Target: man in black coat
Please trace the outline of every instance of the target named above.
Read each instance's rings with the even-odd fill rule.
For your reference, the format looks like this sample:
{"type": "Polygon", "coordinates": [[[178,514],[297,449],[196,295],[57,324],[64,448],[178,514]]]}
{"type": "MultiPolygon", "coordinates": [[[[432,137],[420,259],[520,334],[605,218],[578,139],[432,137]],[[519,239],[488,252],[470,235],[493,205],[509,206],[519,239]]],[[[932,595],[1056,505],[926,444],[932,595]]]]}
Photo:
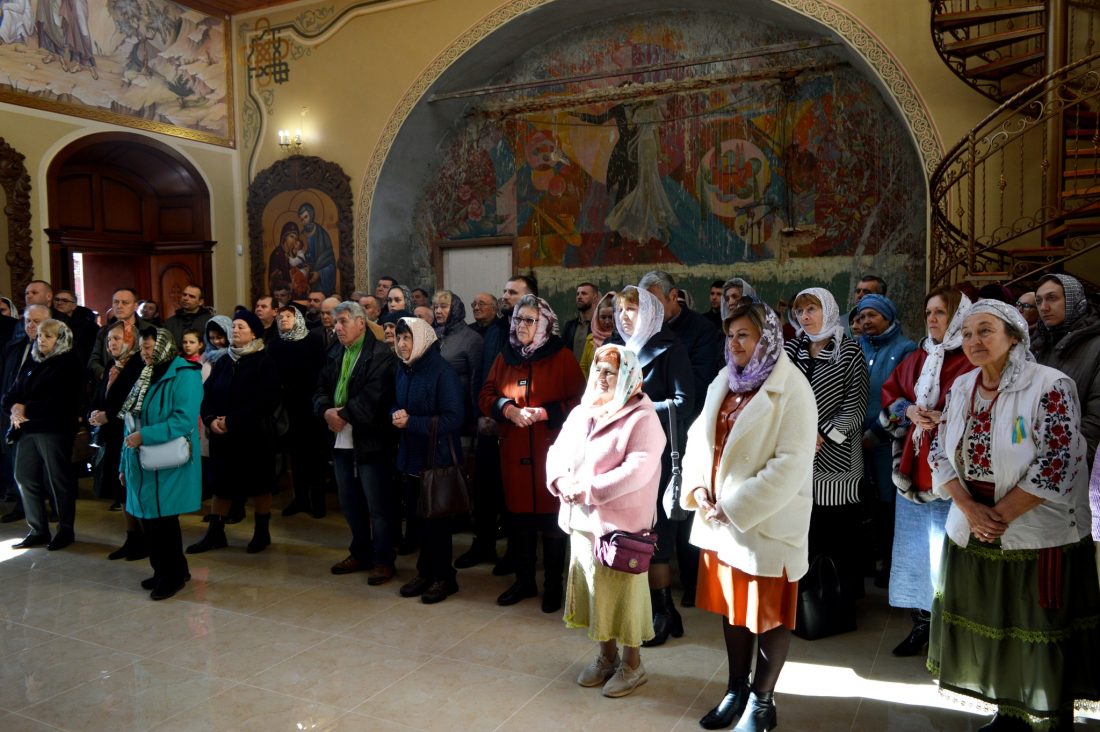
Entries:
{"type": "Polygon", "coordinates": [[[177,348],[182,350],[182,341],[183,333],[188,330],[197,330],[201,335],[205,333],[206,324],[213,315],[205,308],[205,293],[201,286],[192,284],[183,288],[179,300],[179,306],[173,315],[165,320],[164,327],[171,332],[175,341],[177,348]]]}
{"type": "MultiPolygon", "coordinates": [[[[135,342],[139,341],[138,334],[149,327],[156,327],[151,323],[137,316],[137,307],[139,299],[136,291],[128,287],[123,287],[115,290],[112,296],[112,310],[115,320],[123,321],[134,336],[135,342]]],[[[106,350],[106,338],[108,330],[108,324],[97,331],[94,347],[88,361],[88,368],[92,375],[93,383],[97,383],[111,360],[106,350]]]]}
{"type": "Polygon", "coordinates": [[[600,293],[597,287],[589,282],[582,282],[576,286],[575,300],[577,311],[577,317],[566,322],[562,330],[562,338],[567,348],[571,349],[576,359],[580,362],[584,352],[591,322],[596,315],[596,306],[600,299],[600,293]]]}
{"type": "Polygon", "coordinates": [[[332,454],[341,507],[352,534],[348,557],[330,568],[333,574],[344,574],[371,569],[368,585],[381,585],[394,577],[396,530],[391,481],[391,460],[396,442],[389,411],[394,402],[397,360],[392,348],[376,338],[368,328],[366,314],[357,302],[342,302],[334,308],[335,329],[340,345],[329,352],[313,397],[314,413],[323,419],[334,438],[332,454]]]}

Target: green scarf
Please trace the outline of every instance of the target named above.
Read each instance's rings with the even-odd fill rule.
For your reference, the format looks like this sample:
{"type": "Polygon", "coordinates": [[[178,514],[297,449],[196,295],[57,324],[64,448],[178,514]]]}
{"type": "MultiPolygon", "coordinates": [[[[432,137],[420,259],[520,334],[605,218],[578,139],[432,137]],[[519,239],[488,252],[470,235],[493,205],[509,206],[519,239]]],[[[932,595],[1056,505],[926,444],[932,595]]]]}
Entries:
{"type": "Polygon", "coordinates": [[[340,408],[346,405],[348,397],[348,385],[352,371],[359,358],[365,339],[365,334],[360,339],[345,349],[342,360],[340,374],[336,385],[334,397],[335,406],[340,408]]]}

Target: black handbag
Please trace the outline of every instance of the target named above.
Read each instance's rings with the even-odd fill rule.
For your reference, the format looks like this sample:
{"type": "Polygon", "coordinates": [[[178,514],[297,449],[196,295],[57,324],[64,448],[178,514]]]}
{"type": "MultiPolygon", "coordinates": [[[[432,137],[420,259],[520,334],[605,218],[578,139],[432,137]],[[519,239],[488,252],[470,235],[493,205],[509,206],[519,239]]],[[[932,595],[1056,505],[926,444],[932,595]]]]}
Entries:
{"type": "Polygon", "coordinates": [[[669,437],[671,464],[671,477],[662,495],[661,504],[666,516],[671,520],[680,521],[685,520],[691,516],[690,512],[680,506],[680,502],[682,483],[682,473],[680,465],[680,454],[678,450],[678,434],[675,402],[669,398],[667,414],[669,421],[669,437]]]}
{"type": "Polygon", "coordinates": [[[814,640],[855,630],[856,626],[854,609],[843,591],[840,574],[833,559],[829,555],[821,554],[814,558],[807,573],[799,582],[796,627],[793,634],[807,640],[814,640]]]}
{"type": "Polygon", "coordinates": [[[417,512],[420,517],[431,519],[451,517],[468,513],[470,509],[469,489],[463,467],[457,459],[452,436],[448,433],[448,442],[453,465],[442,467],[435,467],[435,459],[438,443],[438,417],[432,417],[430,430],[428,464],[421,474],[421,485],[418,501],[417,512]]]}

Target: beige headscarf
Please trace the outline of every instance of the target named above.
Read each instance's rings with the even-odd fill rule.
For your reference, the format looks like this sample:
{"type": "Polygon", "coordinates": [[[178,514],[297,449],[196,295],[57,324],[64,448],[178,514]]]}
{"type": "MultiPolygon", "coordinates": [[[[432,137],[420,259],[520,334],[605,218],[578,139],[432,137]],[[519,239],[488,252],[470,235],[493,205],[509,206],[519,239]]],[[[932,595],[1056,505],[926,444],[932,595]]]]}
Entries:
{"type": "Polygon", "coordinates": [[[412,336],[413,345],[411,355],[406,359],[401,359],[409,367],[418,360],[436,341],[437,337],[433,327],[420,318],[410,317],[403,317],[400,321],[408,327],[412,336]]]}

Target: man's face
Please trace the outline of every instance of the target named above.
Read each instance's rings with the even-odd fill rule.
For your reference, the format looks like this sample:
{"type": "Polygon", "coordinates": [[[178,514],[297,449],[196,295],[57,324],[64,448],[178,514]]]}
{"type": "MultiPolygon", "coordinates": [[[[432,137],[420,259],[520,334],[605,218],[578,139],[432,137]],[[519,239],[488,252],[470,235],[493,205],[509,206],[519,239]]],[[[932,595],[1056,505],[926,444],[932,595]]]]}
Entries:
{"type": "Polygon", "coordinates": [[[431,302],[427,295],[423,290],[418,289],[411,292],[413,301],[415,307],[431,307],[431,302]]]}
{"type": "Polygon", "coordinates": [[[290,302],[290,291],[284,288],[280,288],[273,291],[272,295],[274,300],[277,304],[277,307],[284,307],[290,302]]]}
{"type": "Polygon", "coordinates": [[[653,285],[646,289],[652,294],[656,296],[661,303],[664,309],[664,320],[667,321],[679,314],[680,309],[680,305],[675,296],[675,287],[666,295],[658,285],[653,285]]]}
{"type": "Polygon", "coordinates": [[[505,308],[513,308],[520,298],[529,293],[526,283],[522,280],[509,280],[504,287],[501,298],[502,303],[505,308]]]}
{"type": "Polygon", "coordinates": [[[326,328],[332,328],[335,322],[333,316],[334,309],[338,303],[330,300],[327,300],[321,304],[321,312],[322,326],[326,328]]]}
{"type": "Polygon", "coordinates": [[[335,324],[335,332],[340,343],[345,346],[349,346],[353,344],[361,338],[366,329],[365,320],[354,318],[347,312],[342,312],[336,317],[335,324]]]}
{"type": "Polygon", "coordinates": [[[576,293],[576,306],[579,311],[586,313],[590,311],[595,304],[598,293],[594,288],[586,285],[582,285],[577,288],[576,293]]]}
{"type": "Polygon", "coordinates": [[[199,288],[192,286],[187,286],[182,290],[179,300],[179,308],[185,312],[190,313],[197,312],[204,303],[204,299],[199,288]]]}
{"type": "Polygon", "coordinates": [[[310,230],[313,222],[311,212],[307,209],[303,209],[299,214],[303,229],[310,230]]]}
{"type": "Polygon", "coordinates": [[[863,297],[869,294],[882,294],[880,286],[878,282],[874,280],[860,280],[857,285],[854,291],[854,298],[855,304],[858,304],[863,297]]]}
{"type": "Polygon", "coordinates": [[[495,310],[492,300],[485,294],[480,294],[472,300],[472,313],[475,321],[483,323],[488,322],[495,318],[495,310]]]}
{"type": "Polygon", "coordinates": [[[1039,319],[1039,315],[1035,292],[1028,292],[1021,295],[1016,302],[1016,307],[1029,326],[1035,325],[1039,319]]]}
{"type": "Polygon", "coordinates": [[[309,292],[307,303],[308,311],[313,314],[317,314],[320,313],[322,303],[325,298],[325,294],[319,291],[309,292]]]}
{"type": "Polygon", "coordinates": [[[378,299],[376,297],[368,295],[360,298],[360,304],[366,312],[368,319],[372,321],[377,321],[381,314],[381,306],[378,299]]]}
{"type": "Polygon", "coordinates": [[[53,304],[55,309],[60,313],[65,315],[69,315],[74,311],[77,304],[74,294],[68,291],[59,291],[53,298],[53,304]]]}
{"type": "Polygon", "coordinates": [[[721,305],[722,291],[722,287],[710,287],[709,298],[710,308],[715,311],[720,311],[721,305]]]}
{"type": "Polygon", "coordinates": [[[159,313],[157,303],[150,301],[142,303],[139,309],[139,316],[144,319],[151,320],[157,318],[159,313]]]}
{"type": "Polygon", "coordinates": [[[254,312],[260,319],[266,328],[270,326],[276,316],[271,297],[263,297],[256,301],[254,312]]]}
{"type": "Polygon", "coordinates": [[[137,299],[133,293],[127,290],[121,290],[114,292],[112,300],[112,308],[114,316],[119,320],[127,321],[134,316],[137,303],[137,299]]]}
{"type": "Polygon", "coordinates": [[[25,312],[24,321],[24,328],[28,339],[33,341],[37,336],[37,329],[45,320],[49,319],[50,315],[49,311],[41,308],[30,308],[25,312]]]}
{"type": "Polygon", "coordinates": [[[393,280],[385,278],[382,278],[377,281],[375,295],[377,297],[382,301],[386,300],[389,290],[394,284],[393,280]]]}
{"type": "Polygon", "coordinates": [[[53,294],[51,290],[41,283],[35,282],[28,285],[25,290],[25,304],[30,305],[35,304],[50,307],[53,294]]]}

